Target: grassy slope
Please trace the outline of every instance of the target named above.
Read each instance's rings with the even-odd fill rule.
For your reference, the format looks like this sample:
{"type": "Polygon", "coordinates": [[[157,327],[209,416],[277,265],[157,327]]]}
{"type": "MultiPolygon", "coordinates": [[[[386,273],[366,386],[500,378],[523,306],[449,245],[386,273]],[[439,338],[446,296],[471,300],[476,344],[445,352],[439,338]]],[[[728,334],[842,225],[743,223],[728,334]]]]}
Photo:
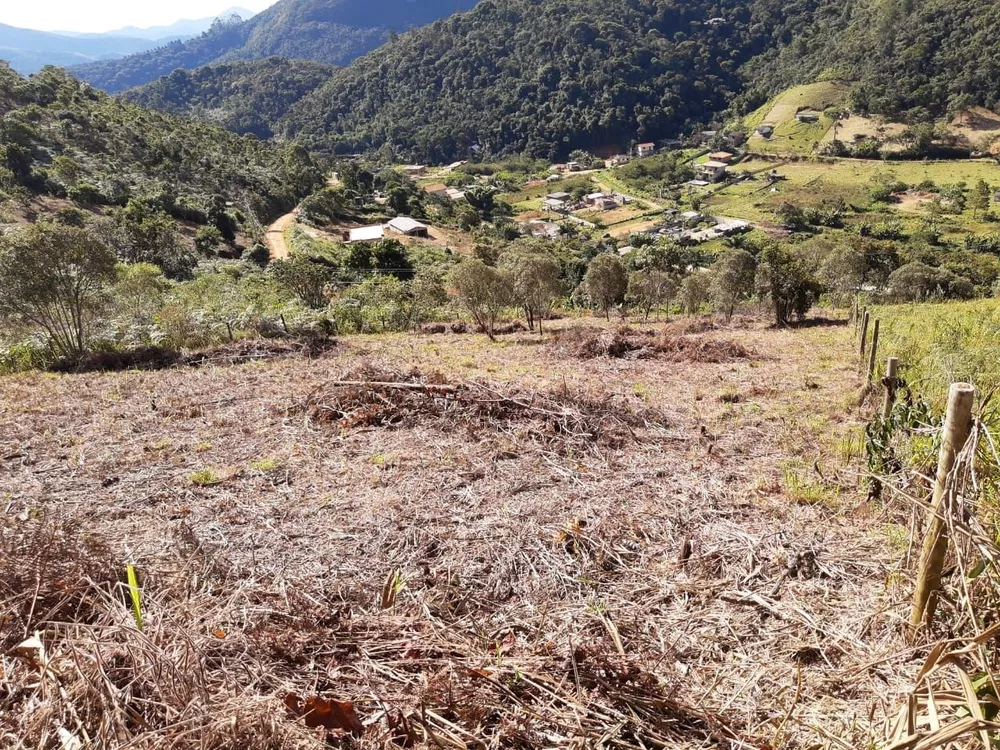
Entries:
{"type": "Polygon", "coordinates": [[[775,97],[745,118],[743,124],[750,136],[749,147],[752,151],[768,153],[788,153],[804,155],[812,152],[833,125],[833,120],[823,115],[818,123],[807,124],[796,121],[796,113],[803,108],[810,108],[820,112],[829,107],[843,105],[850,86],[840,82],[829,81],[795,86],[775,97]],[[755,129],[764,123],[776,128],[770,140],[754,134],[755,129]]]}
{"type": "MultiPolygon", "coordinates": [[[[893,525],[863,509],[844,465],[858,417],[849,405],[858,384],[846,327],[774,331],[755,325],[700,335],[699,340],[736,340],[767,356],[727,363],[566,359],[525,336],[490,345],[482,336],[354,336],[318,361],[286,360],[244,367],[59,377],[26,375],[4,380],[0,426],[14,459],[0,481],[10,514],[46,520],[57,514],[93,540],[107,539],[112,557],[132,559],[140,570],[148,613],[148,648],[132,649],[125,606],[106,596],[119,625],[88,635],[85,648],[168,659],[176,652],[203,657],[212,718],[223,701],[242,717],[244,702],[282,738],[295,725],[279,703],[285,690],[311,691],[337,673],[328,694],[353,701],[375,748],[387,746],[384,709],[427,717],[434,729],[479,736],[484,702],[501,725],[489,731],[594,742],[601,736],[643,736],[618,698],[669,686],[669,699],[720,712],[745,735],[806,745],[826,741],[811,725],[860,748],[880,737],[882,715],[868,721],[872,697],[902,691],[921,664],[915,659],[876,674],[862,667],[878,657],[906,652],[895,614],[877,615],[902,596],[886,579],[904,551],[886,543],[893,525]],[[288,416],[318,384],[367,361],[536,390],[619,396],[665,414],[668,427],[600,454],[561,455],[508,433],[461,423],[442,431],[425,423],[334,432],[288,416]],[[643,673],[642,681],[599,688],[587,679],[593,660],[602,675],[643,673]],[[806,550],[816,550],[823,575],[787,573],[806,550]],[[842,684],[850,679],[851,691],[796,690],[796,685],[842,684]],[[379,604],[386,580],[397,581],[395,604],[379,604]],[[565,720],[568,705],[582,705],[585,724],[565,720]],[[743,596],[757,597],[781,616],[766,616],[743,596]],[[531,689],[514,693],[529,681],[548,687],[537,703],[531,689]],[[803,658],[816,649],[835,649],[837,659],[803,658]],[[782,722],[794,694],[800,722],[782,722]],[[693,546],[690,561],[677,562],[686,538],[693,546]],[[249,675],[242,682],[221,679],[224,672],[249,675]]],[[[159,675],[168,706],[177,692],[170,668],[143,668],[143,698],[159,698],[159,675]]],[[[657,703],[654,713],[690,735],[676,746],[702,746],[695,722],[672,720],[673,703],[657,703]]],[[[172,749],[194,747],[206,730],[193,719],[172,749]]],[[[13,665],[7,681],[37,681],[35,671],[13,665]]],[[[0,714],[0,725],[23,716],[15,704],[0,714]]],[[[56,652],[69,646],[61,630],[46,645],[56,652]]],[[[241,732],[253,732],[255,724],[241,717],[241,732]]],[[[315,737],[294,746],[320,747],[315,737]]]]}

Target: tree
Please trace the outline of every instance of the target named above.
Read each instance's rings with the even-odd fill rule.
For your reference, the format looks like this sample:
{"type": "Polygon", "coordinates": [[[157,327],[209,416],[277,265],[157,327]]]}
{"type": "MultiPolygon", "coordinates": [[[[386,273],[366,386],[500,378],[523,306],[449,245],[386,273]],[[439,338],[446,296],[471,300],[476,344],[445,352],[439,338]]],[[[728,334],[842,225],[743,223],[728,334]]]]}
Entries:
{"type": "Polygon", "coordinates": [[[204,255],[209,255],[213,254],[216,248],[223,243],[223,237],[221,232],[214,226],[205,226],[198,229],[195,235],[194,243],[197,250],[204,255]]]}
{"type": "Polygon", "coordinates": [[[170,284],[159,267],[148,263],[118,264],[115,282],[110,294],[115,314],[115,324],[119,330],[119,337],[132,344],[148,344],[151,339],[151,331],[157,314],[162,308],[170,284]]]}
{"type": "Polygon", "coordinates": [[[628,296],[631,302],[643,311],[644,320],[648,320],[651,310],[667,306],[676,294],[678,289],[677,281],[669,274],[663,271],[653,268],[630,273],[628,283],[628,296]]]}
{"type": "Polygon", "coordinates": [[[555,259],[537,254],[522,254],[515,257],[510,264],[510,269],[514,301],[521,306],[524,311],[530,329],[534,331],[534,324],[537,319],[539,333],[542,333],[542,321],[554,301],[563,292],[560,280],[560,265],[555,259]]]}
{"type": "Polygon", "coordinates": [[[628,290],[628,277],[626,268],[618,256],[605,253],[594,258],[590,263],[585,274],[583,282],[586,293],[592,305],[597,306],[604,314],[606,318],[610,320],[610,308],[623,302],[628,290]]]}
{"type": "Polygon", "coordinates": [[[694,272],[686,276],[681,283],[679,298],[680,303],[686,313],[690,315],[699,311],[703,305],[711,299],[711,279],[710,275],[699,270],[695,270],[694,272]]]}
{"type": "Polygon", "coordinates": [[[888,278],[888,290],[893,299],[904,301],[923,301],[929,299],[951,297],[964,298],[972,296],[974,290],[972,284],[967,278],[957,275],[948,269],[936,268],[918,261],[905,264],[893,272],[888,278]]]}
{"type": "Polygon", "coordinates": [[[176,279],[189,278],[198,260],[181,245],[174,219],[148,201],[131,199],[125,207],[116,213],[112,222],[99,224],[98,231],[104,241],[114,249],[120,259],[128,263],[152,263],[160,267],[168,277],[176,279]]]}
{"type": "Polygon", "coordinates": [[[296,255],[286,260],[277,260],[270,263],[269,270],[278,284],[297,296],[307,306],[314,309],[320,309],[328,305],[326,289],[333,276],[332,270],[327,266],[296,255]]]}
{"type": "Polygon", "coordinates": [[[991,204],[992,194],[992,190],[986,180],[980,179],[973,188],[969,203],[973,211],[973,219],[983,215],[988,211],[991,204]]]}
{"type": "Polygon", "coordinates": [[[749,298],[753,294],[756,262],[752,254],[742,249],[731,249],[724,252],[713,266],[712,285],[712,295],[717,309],[724,311],[727,321],[731,318],[737,304],[749,298]]]}
{"type": "Polygon", "coordinates": [[[502,311],[511,304],[513,295],[513,285],[509,272],[489,266],[477,259],[470,259],[462,262],[451,272],[450,283],[456,297],[491,340],[495,340],[495,324],[502,311]]]}
{"type": "Polygon", "coordinates": [[[818,283],[802,257],[792,251],[776,245],[769,245],[761,254],[758,260],[756,283],[759,292],[770,296],[774,308],[775,322],[779,326],[786,326],[791,320],[793,315],[803,316],[811,307],[818,296],[820,288],[818,283]]]}
{"type": "Polygon", "coordinates": [[[92,234],[81,229],[39,223],[0,238],[0,317],[44,330],[58,355],[70,357],[79,355],[85,350],[87,325],[105,301],[105,287],[115,278],[116,260],[114,252],[92,234]]]}

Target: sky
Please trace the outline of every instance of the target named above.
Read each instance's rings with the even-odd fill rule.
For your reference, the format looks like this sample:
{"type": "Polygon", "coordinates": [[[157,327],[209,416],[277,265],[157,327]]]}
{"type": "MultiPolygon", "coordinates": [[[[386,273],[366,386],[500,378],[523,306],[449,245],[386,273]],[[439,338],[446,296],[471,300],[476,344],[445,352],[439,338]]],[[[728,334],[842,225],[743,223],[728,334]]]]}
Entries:
{"type": "Polygon", "coordinates": [[[232,7],[240,7],[257,12],[273,4],[277,0],[171,0],[165,3],[158,0],[0,0],[0,23],[18,27],[48,31],[62,30],[77,32],[104,32],[127,26],[145,27],[167,25],[181,19],[197,19],[210,17],[232,7]]]}

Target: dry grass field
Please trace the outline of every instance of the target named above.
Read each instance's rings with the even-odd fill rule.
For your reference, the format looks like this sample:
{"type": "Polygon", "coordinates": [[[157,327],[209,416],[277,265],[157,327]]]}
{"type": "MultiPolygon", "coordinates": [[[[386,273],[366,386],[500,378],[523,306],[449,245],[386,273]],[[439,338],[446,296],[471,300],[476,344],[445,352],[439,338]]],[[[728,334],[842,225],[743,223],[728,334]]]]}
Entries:
{"type": "Polygon", "coordinates": [[[250,364],[108,374],[23,375],[0,380],[0,744],[8,747],[207,748],[693,748],[864,747],[878,737],[921,662],[900,635],[907,601],[901,568],[908,541],[898,518],[867,503],[854,472],[858,424],[852,335],[839,323],[775,331],[754,318],[727,324],[682,319],[652,333],[620,334],[588,321],[556,321],[545,337],[521,332],[492,343],[477,335],[349,337],[318,358],[289,357],[250,364]],[[136,618],[126,578],[126,564],[136,565],[142,617],[136,618]]]}

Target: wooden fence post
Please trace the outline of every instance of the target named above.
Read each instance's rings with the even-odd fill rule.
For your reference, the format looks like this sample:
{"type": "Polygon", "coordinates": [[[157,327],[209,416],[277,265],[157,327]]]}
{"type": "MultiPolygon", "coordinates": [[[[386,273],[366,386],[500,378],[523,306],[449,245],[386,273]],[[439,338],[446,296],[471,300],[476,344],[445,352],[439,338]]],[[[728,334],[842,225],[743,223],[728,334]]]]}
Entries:
{"type": "Polygon", "coordinates": [[[943,516],[951,511],[950,495],[955,491],[949,480],[956,458],[968,439],[971,430],[973,405],[975,392],[974,386],[966,383],[955,383],[951,385],[933,495],[921,553],[910,618],[911,625],[915,628],[932,622],[937,602],[942,572],[949,541],[947,524],[943,516]]]}
{"type": "Polygon", "coordinates": [[[874,375],[878,345],[880,322],[879,318],[874,320],[871,344],[868,363],[867,380],[868,384],[872,382],[874,375]]]}
{"type": "Polygon", "coordinates": [[[860,354],[861,367],[865,361],[865,357],[867,342],[867,334],[869,323],[869,311],[865,309],[862,315],[859,356],[860,354]]]}
{"type": "Polygon", "coordinates": [[[882,414],[884,420],[888,419],[893,408],[897,386],[898,358],[894,357],[888,357],[886,365],[886,375],[884,380],[885,392],[882,414]]]}

